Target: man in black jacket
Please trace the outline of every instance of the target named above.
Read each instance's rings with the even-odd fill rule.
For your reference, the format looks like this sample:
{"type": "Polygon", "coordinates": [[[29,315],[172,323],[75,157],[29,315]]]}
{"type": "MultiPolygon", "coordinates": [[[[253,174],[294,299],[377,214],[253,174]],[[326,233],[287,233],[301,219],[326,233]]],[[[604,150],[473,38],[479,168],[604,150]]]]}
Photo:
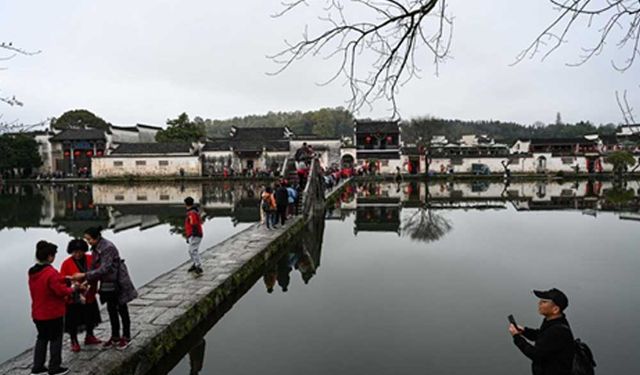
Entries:
{"type": "Polygon", "coordinates": [[[286,214],[288,203],[288,192],[286,187],[284,183],[277,183],[276,188],[274,193],[276,204],[277,217],[280,221],[280,225],[284,226],[286,219],[286,214]]]}
{"type": "Polygon", "coordinates": [[[538,309],[539,313],[545,317],[539,329],[526,328],[521,326],[515,327],[512,323],[508,328],[513,337],[514,343],[522,352],[526,356],[532,360],[532,375],[571,375],[574,352],[574,338],[564,312],[568,305],[568,299],[564,293],[554,288],[547,291],[534,290],[533,293],[539,298],[538,309]],[[534,344],[529,343],[526,339],[534,342],[534,344]]]}

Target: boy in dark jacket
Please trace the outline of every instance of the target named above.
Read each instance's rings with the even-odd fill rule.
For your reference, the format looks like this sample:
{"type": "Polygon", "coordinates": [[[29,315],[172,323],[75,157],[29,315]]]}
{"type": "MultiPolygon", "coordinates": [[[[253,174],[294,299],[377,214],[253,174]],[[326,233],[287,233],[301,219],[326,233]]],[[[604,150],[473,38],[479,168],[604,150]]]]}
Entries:
{"type": "Polygon", "coordinates": [[[34,349],[34,360],[32,370],[32,375],[43,374],[57,375],[69,373],[68,369],[61,366],[62,360],[61,356],[63,335],[63,318],[66,312],[66,302],[65,298],[75,292],[77,288],[77,283],[72,287],[67,286],[67,282],[51,264],[54,261],[58,246],[45,241],[38,241],[36,248],[36,255],[37,263],[29,269],[29,286],[32,303],[32,317],[38,332],[36,343],[34,349]],[[50,350],[49,368],[45,367],[46,355],[48,345],[50,350]]]}
{"type": "Polygon", "coordinates": [[[532,375],[571,375],[574,352],[574,338],[563,310],[568,306],[568,300],[565,294],[556,288],[546,291],[532,291],[540,300],[538,304],[538,312],[545,317],[539,329],[526,328],[521,326],[515,327],[512,323],[508,328],[513,337],[514,343],[524,355],[532,360],[532,375]],[[535,343],[531,345],[525,338],[535,343]]]}

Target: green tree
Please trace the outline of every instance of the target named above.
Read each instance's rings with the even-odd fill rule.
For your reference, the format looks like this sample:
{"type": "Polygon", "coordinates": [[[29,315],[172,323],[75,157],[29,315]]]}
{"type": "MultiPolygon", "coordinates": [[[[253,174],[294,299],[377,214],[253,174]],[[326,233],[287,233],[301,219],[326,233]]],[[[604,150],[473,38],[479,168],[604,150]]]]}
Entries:
{"type": "Polygon", "coordinates": [[[167,122],[168,127],[160,131],[156,134],[156,140],[159,142],[163,142],[167,143],[172,142],[195,142],[205,137],[206,135],[204,127],[204,123],[200,118],[198,122],[191,122],[187,113],[182,113],[175,119],[168,119],[167,122]]]}
{"type": "Polygon", "coordinates": [[[38,151],[38,145],[34,138],[26,134],[17,133],[19,134],[8,134],[0,135],[0,170],[3,174],[8,171],[18,170],[20,175],[24,177],[31,175],[34,169],[42,165],[42,161],[38,151]]]}
{"type": "Polygon", "coordinates": [[[71,110],[64,113],[58,118],[51,119],[53,128],[58,129],[89,128],[93,128],[107,130],[109,127],[109,123],[87,110],[83,109],[71,110]]]}
{"type": "Polygon", "coordinates": [[[621,177],[626,171],[630,167],[635,166],[636,161],[633,154],[627,151],[622,150],[620,151],[615,151],[609,154],[605,159],[606,162],[613,165],[614,172],[616,176],[621,177]]]}

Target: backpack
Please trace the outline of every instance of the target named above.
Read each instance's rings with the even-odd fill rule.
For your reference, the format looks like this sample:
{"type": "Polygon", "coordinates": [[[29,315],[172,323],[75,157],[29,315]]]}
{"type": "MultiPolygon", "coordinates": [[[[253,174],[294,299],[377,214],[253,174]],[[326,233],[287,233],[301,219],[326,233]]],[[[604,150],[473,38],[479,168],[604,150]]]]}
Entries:
{"type": "Polygon", "coordinates": [[[585,342],[583,342],[579,339],[575,339],[575,349],[571,375],[594,375],[595,373],[594,369],[596,366],[593,356],[592,352],[585,342]]]}
{"type": "Polygon", "coordinates": [[[262,198],[261,206],[263,211],[266,212],[271,211],[271,206],[267,200],[263,199],[262,198]]]}

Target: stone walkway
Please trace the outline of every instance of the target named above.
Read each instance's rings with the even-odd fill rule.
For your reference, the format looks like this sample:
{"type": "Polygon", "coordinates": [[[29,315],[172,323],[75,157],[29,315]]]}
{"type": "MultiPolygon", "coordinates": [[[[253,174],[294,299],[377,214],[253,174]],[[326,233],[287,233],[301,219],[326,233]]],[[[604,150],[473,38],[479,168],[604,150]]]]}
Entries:
{"type": "MultiPolygon", "coordinates": [[[[177,342],[189,333],[231,295],[239,289],[248,276],[258,271],[285,244],[304,228],[304,220],[301,215],[288,221],[286,225],[275,230],[268,230],[259,224],[255,224],[203,252],[202,255],[204,274],[197,278],[187,272],[190,263],[186,262],[139,288],[139,297],[129,304],[132,326],[132,341],[130,346],[124,350],[93,348],[84,346],[80,353],[70,353],[69,339],[66,334],[63,355],[63,365],[71,369],[70,374],[142,375],[174,348],[177,342]]],[[[0,374],[29,375],[32,363],[32,349],[30,349],[0,365],[0,374]]],[[[96,335],[102,339],[109,337],[108,317],[104,309],[102,313],[104,322],[96,330],[96,335]]],[[[337,191],[348,181],[344,181],[325,196],[329,197],[337,191]]]]}
{"type": "MultiPolygon", "coordinates": [[[[63,363],[71,369],[70,374],[142,374],[164,355],[168,352],[174,343],[185,335],[241,284],[245,274],[249,273],[262,266],[280,246],[303,228],[303,217],[296,217],[288,222],[285,226],[271,231],[257,224],[253,225],[211,248],[204,251],[202,255],[204,274],[197,278],[186,272],[191,263],[187,262],[155,279],[139,289],[139,298],[131,302],[129,306],[132,323],[132,341],[130,346],[124,350],[109,349],[105,351],[99,347],[84,347],[80,353],[69,352],[68,336],[65,340],[63,355],[63,363]]],[[[32,349],[0,365],[0,374],[22,375],[30,373],[32,362],[32,349]]],[[[103,323],[96,330],[96,335],[103,339],[109,337],[109,326],[107,313],[103,311],[103,323]]]]}

